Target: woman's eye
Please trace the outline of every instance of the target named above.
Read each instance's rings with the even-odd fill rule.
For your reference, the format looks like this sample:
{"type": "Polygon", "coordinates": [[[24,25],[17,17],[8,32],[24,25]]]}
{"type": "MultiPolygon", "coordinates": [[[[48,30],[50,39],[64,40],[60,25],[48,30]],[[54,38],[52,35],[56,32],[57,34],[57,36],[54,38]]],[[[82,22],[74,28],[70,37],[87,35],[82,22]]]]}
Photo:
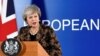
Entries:
{"type": "Polygon", "coordinates": [[[37,16],[34,16],[35,19],[37,16]]]}
{"type": "Polygon", "coordinates": [[[34,17],[30,16],[29,19],[33,18],[34,17]]]}

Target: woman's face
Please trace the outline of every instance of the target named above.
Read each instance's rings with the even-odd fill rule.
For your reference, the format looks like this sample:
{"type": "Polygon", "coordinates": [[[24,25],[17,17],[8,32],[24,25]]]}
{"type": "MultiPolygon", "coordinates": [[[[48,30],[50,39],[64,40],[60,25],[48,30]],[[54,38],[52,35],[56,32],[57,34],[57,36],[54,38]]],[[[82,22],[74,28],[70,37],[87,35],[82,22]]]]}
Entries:
{"type": "Polygon", "coordinates": [[[38,13],[34,13],[30,15],[27,15],[27,17],[26,21],[28,25],[35,28],[39,26],[39,17],[38,13]]]}

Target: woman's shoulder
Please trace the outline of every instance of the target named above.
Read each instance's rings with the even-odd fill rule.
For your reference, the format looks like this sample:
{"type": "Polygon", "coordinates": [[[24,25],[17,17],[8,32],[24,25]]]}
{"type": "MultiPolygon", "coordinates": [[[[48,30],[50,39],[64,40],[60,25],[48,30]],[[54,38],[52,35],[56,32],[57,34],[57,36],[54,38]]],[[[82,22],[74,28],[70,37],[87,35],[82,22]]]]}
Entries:
{"type": "Polygon", "coordinates": [[[20,30],[21,31],[25,31],[29,30],[29,27],[27,26],[23,26],[25,27],[21,27],[20,30]]]}
{"type": "Polygon", "coordinates": [[[27,26],[24,26],[19,29],[29,29],[31,27],[27,26]]]}
{"type": "Polygon", "coordinates": [[[24,26],[19,29],[23,29],[30,28],[28,26],[24,26]]]}
{"type": "Polygon", "coordinates": [[[53,28],[49,27],[51,26],[42,25],[42,29],[48,31],[54,31],[53,28]]]}
{"type": "Polygon", "coordinates": [[[44,29],[53,29],[51,27],[43,24],[43,25],[40,26],[44,29]]]}

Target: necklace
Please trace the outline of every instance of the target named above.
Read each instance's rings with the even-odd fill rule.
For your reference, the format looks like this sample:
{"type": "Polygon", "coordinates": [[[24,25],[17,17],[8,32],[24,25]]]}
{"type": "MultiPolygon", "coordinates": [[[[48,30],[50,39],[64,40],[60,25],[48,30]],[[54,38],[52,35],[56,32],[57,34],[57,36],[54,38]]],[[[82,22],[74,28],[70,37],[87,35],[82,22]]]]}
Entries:
{"type": "Polygon", "coordinates": [[[30,30],[30,34],[33,35],[38,34],[36,33],[40,30],[39,29],[35,29],[31,28],[30,30]]]}

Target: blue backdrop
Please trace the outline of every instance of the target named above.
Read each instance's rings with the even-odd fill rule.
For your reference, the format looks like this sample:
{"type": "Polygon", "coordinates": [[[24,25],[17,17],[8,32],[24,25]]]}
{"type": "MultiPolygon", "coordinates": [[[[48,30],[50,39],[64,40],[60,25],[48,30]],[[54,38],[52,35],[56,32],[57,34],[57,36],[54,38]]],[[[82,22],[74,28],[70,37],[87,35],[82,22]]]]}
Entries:
{"type": "MultiPolygon", "coordinates": [[[[23,26],[22,14],[23,10],[25,7],[26,6],[31,4],[35,4],[34,3],[41,7],[42,11],[42,19],[48,19],[52,21],[52,20],[56,19],[60,20],[61,23],[63,19],[67,19],[71,20],[73,19],[77,19],[82,20],[78,22],[81,23],[81,22],[83,19],[87,19],[88,20],[92,18],[92,19],[97,20],[99,17],[100,19],[100,0],[43,0],[42,3],[41,2],[41,0],[37,0],[37,2],[34,0],[30,1],[32,0],[14,0],[15,4],[16,13],[18,26],[18,29],[23,26]],[[39,4],[37,3],[41,3],[42,4],[39,4]]],[[[90,31],[86,30],[78,31],[73,31],[71,30],[71,26],[67,27],[66,27],[64,31],[61,28],[59,31],[55,31],[58,39],[61,45],[62,50],[63,54],[63,56],[100,56],[100,30],[99,31],[94,29],[95,30],[90,31]]],[[[59,26],[55,24],[54,26],[57,27],[59,26]]]]}

